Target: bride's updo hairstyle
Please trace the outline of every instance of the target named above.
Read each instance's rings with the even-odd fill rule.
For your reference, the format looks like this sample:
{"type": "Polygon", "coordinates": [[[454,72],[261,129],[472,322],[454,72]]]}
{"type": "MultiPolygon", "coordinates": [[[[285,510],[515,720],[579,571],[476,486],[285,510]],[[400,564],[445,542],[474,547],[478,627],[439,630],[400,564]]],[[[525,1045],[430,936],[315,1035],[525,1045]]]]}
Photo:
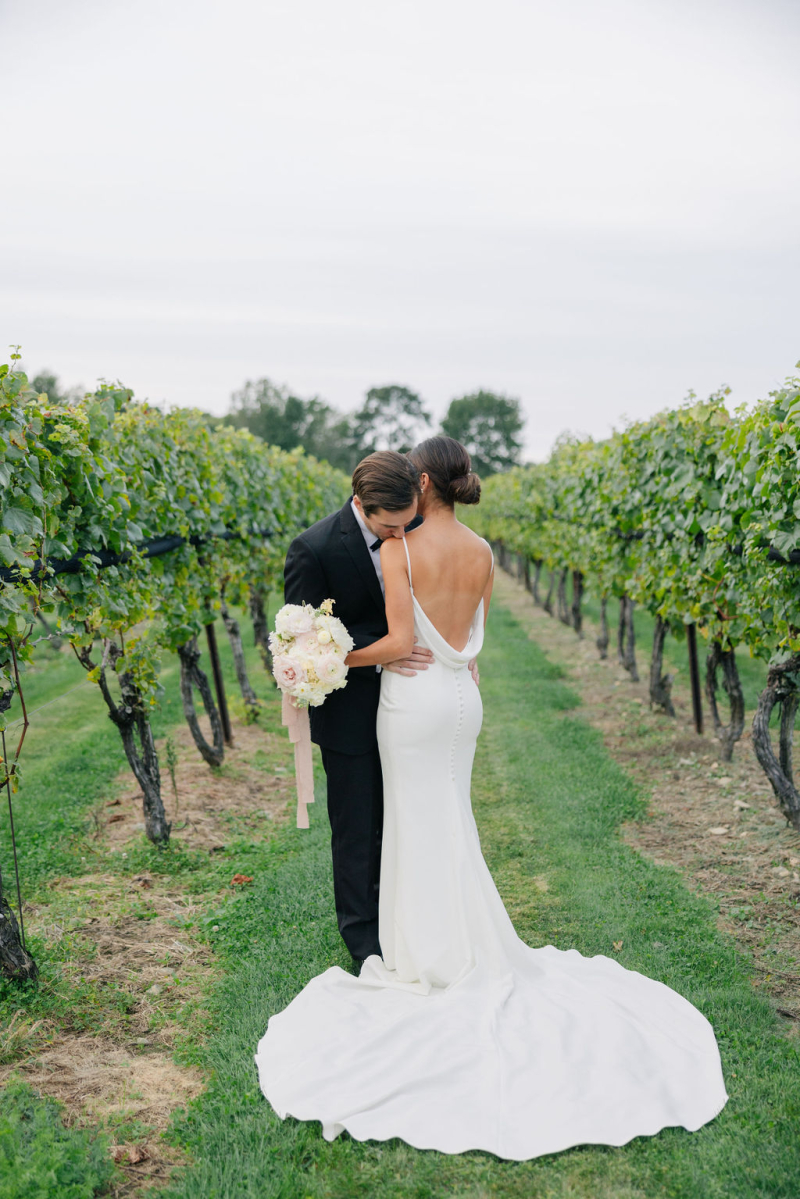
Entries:
{"type": "Polygon", "coordinates": [[[472,471],[470,455],[463,445],[451,437],[441,435],[426,439],[409,452],[408,457],[420,474],[425,473],[429,476],[436,497],[448,506],[459,504],[476,504],[480,501],[481,485],[478,476],[472,471]]]}

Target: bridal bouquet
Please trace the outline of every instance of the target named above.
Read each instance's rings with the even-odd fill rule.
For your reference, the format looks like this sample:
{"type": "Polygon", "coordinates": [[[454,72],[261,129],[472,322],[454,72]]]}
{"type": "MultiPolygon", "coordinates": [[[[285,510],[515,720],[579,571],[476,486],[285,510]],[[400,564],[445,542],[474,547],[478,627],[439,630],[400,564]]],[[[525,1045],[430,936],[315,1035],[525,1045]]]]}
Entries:
{"type": "Polygon", "coordinates": [[[269,642],[273,657],[273,673],[280,690],[293,699],[298,708],[321,705],[330,693],[345,686],[348,669],[343,661],[354,645],[353,640],[342,622],[332,615],[333,600],[327,598],[317,610],[308,604],[286,604],[277,612],[274,632],[270,633],[269,642]]]}
{"type": "Polygon", "coordinates": [[[297,795],[297,828],[309,828],[307,807],[314,799],[313,771],[308,706],[320,706],[330,693],[346,686],[348,668],[343,660],[354,646],[354,642],[343,623],[332,615],[333,600],[327,599],[316,609],[310,604],[286,604],[277,612],[274,632],[270,632],[269,643],[273,658],[273,674],[283,695],[282,718],[294,746],[297,795]]]}

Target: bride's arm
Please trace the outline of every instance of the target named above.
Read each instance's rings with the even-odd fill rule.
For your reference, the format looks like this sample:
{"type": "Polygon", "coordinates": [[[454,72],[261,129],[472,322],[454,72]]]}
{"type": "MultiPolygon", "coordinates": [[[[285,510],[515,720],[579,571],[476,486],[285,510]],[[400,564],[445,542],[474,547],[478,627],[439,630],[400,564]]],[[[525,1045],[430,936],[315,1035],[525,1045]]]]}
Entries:
{"type": "Polygon", "coordinates": [[[484,618],[484,628],[488,617],[488,612],[493,588],[494,578],[494,562],[492,562],[492,568],[483,594],[484,618]]]}
{"type": "Polygon", "coordinates": [[[407,658],[411,655],[414,645],[414,627],[413,604],[408,577],[404,550],[400,538],[391,538],[386,540],[381,548],[381,566],[384,579],[386,614],[389,634],[367,646],[350,652],[345,659],[346,666],[351,667],[384,664],[407,658]]]}
{"type": "MultiPolygon", "coordinates": [[[[494,578],[494,559],[492,554],[491,571],[482,596],[484,616],[484,629],[488,618],[488,612],[493,588],[494,578]]],[[[480,678],[477,657],[470,660],[468,667],[475,683],[479,686],[480,678]]]]}

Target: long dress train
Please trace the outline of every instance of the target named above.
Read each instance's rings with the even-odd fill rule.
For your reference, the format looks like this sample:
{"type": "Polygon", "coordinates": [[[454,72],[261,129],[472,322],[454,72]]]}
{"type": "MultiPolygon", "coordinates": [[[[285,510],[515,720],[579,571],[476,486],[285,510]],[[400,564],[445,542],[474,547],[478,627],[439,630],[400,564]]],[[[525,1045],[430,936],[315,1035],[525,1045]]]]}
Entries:
{"type": "Polygon", "coordinates": [[[414,596],[415,636],[435,654],[433,666],[413,678],[383,671],[377,731],[384,777],[385,815],[380,894],[380,940],[384,958],[368,958],[357,978],[334,966],[310,981],[286,1009],[272,1017],[255,1053],[261,1089],[279,1116],[320,1121],[327,1140],[346,1130],[357,1140],[400,1138],[412,1146],[454,1153],[479,1148],[506,1159],[523,1160],[586,1143],[617,1145],[675,1124],[694,1131],[717,1115],[727,1100],[715,1034],[705,1017],[677,992],[602,955],[589,958],[549,946],[532,949],[517,937],[484,860],[470,803],[471,770],[483,713],[480,693],[466,665],[483,643],[483,603],[476,611],[467,645],[458,652],[438,634],[414,596]]]}

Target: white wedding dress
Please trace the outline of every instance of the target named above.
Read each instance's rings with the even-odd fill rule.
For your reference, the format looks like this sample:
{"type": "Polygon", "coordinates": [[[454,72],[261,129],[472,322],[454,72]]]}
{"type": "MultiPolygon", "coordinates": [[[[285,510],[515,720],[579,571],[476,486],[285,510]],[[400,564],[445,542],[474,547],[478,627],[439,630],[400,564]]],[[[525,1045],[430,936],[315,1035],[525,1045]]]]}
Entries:
{"type": "Polygon", "coordinates": [[[279,1116],[319,1122],[329,1141],[346,1129],[356,1140],[399,1138],[417,1148],[457,1153],[478,1148],[506,1159],[524,1160],[589,1142],[616,1146],[675,1124],[694,1131],[717,1115],[727,1100],[715,1035],[705,1016],[673,990],[600,955],[589,958],[549,946],[532,949],[517,937],[483,858],[470,801],[471,770],[482,717],[481,697],[466,665],[483,643],[483,602],[475,614],[468,643],[460,653],[443,640],[414,597],[416,637],[435,654],[431,668],[412,677],[383,671],[378,726],[385,799],[379,926],[383,958],[369,957],[357,978],[334,966],[310,981],[286,1009],[272,1017],[255,1053],[261,1089],[279,1116]]]}

